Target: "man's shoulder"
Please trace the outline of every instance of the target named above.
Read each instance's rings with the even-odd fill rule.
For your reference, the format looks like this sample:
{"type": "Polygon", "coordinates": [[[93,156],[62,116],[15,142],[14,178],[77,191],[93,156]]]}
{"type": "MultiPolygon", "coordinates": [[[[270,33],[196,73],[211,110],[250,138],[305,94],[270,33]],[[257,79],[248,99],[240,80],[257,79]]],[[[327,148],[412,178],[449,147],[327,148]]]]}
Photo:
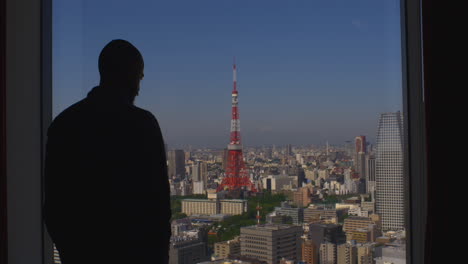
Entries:
{"type": "Polygon", "coordinates": [[[49,131],[57,128],[65,124],[69,123],[69,120],[76,119],[79,115],[80,109],[84,107],[83,106],[85,103],[84,99],[83,99],[70,106],[58,114],[53,120],[49,128],[49,131]]]}
{"type": "Polygon", "coordinates": [[[131,104],[130,108],[133,114],[143,121],[146,122],[153,124],[158,123],[156,117],[149,111],[139,107],[132,105],[131,104]]]}

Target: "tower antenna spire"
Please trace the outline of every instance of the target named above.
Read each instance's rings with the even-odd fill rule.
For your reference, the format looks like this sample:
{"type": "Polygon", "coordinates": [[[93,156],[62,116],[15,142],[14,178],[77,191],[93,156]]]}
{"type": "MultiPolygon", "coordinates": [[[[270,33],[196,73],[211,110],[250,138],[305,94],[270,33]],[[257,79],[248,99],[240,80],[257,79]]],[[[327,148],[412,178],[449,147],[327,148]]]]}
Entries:
{"type": "Polygon", "coordinates": [[[233,58],[233,91],[236,91],[237,93],[237,69],[236,65],[235,56],[233,58]]]}
{"type": "Polygon", "coordinates": [[[233,65],[233,81],[232,102],[232,113],[230,135],[230,142],[228,145],[228,163],[226,169],[226,176],[216,190],[220,191],[226,189],[233,191],[243,190],[247,189],[254,192],[258,191],[250,179],[249,174],[244,162],[242,148],[240,132],[240,123],[238,107],[237,75],[236,63],[234,56],[233,65]]]}

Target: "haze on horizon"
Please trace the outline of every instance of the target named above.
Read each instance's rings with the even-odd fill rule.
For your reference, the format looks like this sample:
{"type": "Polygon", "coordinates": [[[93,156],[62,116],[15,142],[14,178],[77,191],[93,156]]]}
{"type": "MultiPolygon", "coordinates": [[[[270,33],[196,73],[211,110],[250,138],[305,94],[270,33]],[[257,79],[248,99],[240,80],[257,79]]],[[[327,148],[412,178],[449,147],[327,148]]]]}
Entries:
{"type": "Polygon", "coordinates": [[[370,142],[374,142],[380,113],[402,111],[400,20],[399,0],[311,1],[236,0],[178,1],[122,0],[80,1],[55,0],[54,4],[53,55],[54,116],[70,105],[85,97],[88,91],[99,83],[97,60],[100,51],[110,40],[120,38],[128,40],[141,50],[145,60],[145,75],[136,105],[152,112],[159,120],[167,145],[171,148],[194,147],[224,148],[228,144],[231,114],[232,60],[235,55],[238,71],[239,109],[243,146],[324,144],[341,145],[359,135],[365,135],[370,142]]]}

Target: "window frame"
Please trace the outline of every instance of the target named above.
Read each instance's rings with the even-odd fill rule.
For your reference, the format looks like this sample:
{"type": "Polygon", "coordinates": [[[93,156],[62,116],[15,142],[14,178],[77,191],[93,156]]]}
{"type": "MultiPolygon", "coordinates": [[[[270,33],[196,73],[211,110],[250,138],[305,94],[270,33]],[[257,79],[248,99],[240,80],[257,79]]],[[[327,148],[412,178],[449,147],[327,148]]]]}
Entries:
{"type": "MultiPolygon", "coordinates": [[[[39,113],[31,115],[39,118],[39,122],[35,123],[34,130],[21,136],[32,140],[38,145],[34,148],[29,148],[35,161],[40,163],[40,171],[29,177],[41,176],[38,192],[43,193],[43,161],[47,128],[52,120],[52,0],[0,0],[0,54],[2,58],[0,62],[0,198],[0,263],[24,263],[24,258],[18,258],[17,262],[13,253],[29,248],[15,248],[22,244],[11,240],[28,239],[28,236],[12,237],[12,234],[16,234],[21,225],[12,225],[12,214],[25,209],[12,207],[20,197],[21,191],[25,196],[28,189],[21,185],[15,185],[20,191],[19,195],[13,192],[11,184],[15,184],[12,173],[20,164],[10,162],[10,158],[7,154],[14,153],[18,138],[13,141],[9,136],[13,132],[21,133],[25,131],[7,130],[12,127],[18,128],[12,122],[13,113],[9,110],[16,110],[10,106],[16,103],[24,103],[25,96],[21,97],[11,91],[18,85],[35,94],[34,101],[39,107],[39,113]],[[39,78],[33,79],[34,87],[25,87],[17,75],[22,74],[8,69],[13,68],[19,63],[25,66],[25,73],[38,73],[39,78]],[[34,50],[34,59],[16,56],[32,46],[34,50]],[[19,15],[24,23],[15,23],[15,15],[19,15]],[[31,43],[23,43],[23,39],[31,39],[31,43]],[[37,88],[41,89],[37,94],[37,88]]],[[[407,263],[424,263],[424,250],[427,207],[427,175],[425,123],[425,110],[423,82],[421,27],[421,0],[400,0],[401,15],[403,98],[404,125],[406,129],[405,170],[407,176],[405,180],[406,202],[406,225],[409,229],[407,233],[407,263]]],[[[42,223],[41,237],[29,237],[41,244],[35,246],[42,249],[42,258],[27,263],[53,263],[53,249],[51,241],[42,223]]],[[[30,114],[38,109],[25,109],[30,114]]],[[[39,196],[42,201],[37,204],[42,204],[44,196],[39,196]]],[[[25,122],[33,121],[26,118],[25,122]]]]}

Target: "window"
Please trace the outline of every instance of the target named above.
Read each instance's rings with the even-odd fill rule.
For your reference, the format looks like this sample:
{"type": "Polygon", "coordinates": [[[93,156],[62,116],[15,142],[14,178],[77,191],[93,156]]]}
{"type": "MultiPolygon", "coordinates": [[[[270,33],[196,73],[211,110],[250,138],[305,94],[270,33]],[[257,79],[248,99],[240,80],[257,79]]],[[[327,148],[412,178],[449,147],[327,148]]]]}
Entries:
{"type": "MultiPolygon", "coordinates": [[[[246,143],[250,140],[253,140],[253,137],[250,137],[250,139],[247,139],[249,134],[248,129],[249,125],[252,125],[252,123],[249,123],[249,114],[245,114],[240,116],[242,120],[247,120],[243,123],[247,124],[242,127],[246,126],[245,127],[246,133],[243,134],[243,137],[245,137],[244,146],[244,151],[246,158],[248,164],[249,160],[249,156],[251,157],[255,157],[255,155],[261,156],[255,152],[259,151],[254,148],[249,147],[245,146],[249,144],[246,143]]],[[[246,82],[250,81],[248,77],[248,71],[246,71],[246,68],[242,68],[246,66],[248,61],[245,60],[246,57],[239,56],[238,58],[239,74],[239,84],[243,84],[239,86],[239,90],[241,94],[243,90],[240,89],[244,88],[241,86],[246,86],[246,82]],[[242,74],[246,74],[244,75],[242,77],[242,74]]],[[[96,73],[89,72],[86,70],[83,71],[77,71],[84,76],[80,79],[84,82],[85,82],[82,86],[81,85],[82,89],[87,89],[88,87],[87,83],[91,83],[94,81],[96,81],[95,76],[92,75],[96,73]]],[[[252,108],[248,108],[248,99],[249,92],[247,91],[244,93],[247,95],[243,95],[239,99],[240,108],[242,113],[252,111],[259,108],[250,107],[252,108]],[[246,103],[244,104],[247,106],[242,106],[242,99],[244,99],[246,103]]],[[[284,151],[276,151],[279,152],[283,152],[283,156],[285,154],[300,154],[298,153],[301,152],[302,145],[301,147],[300,144],[292,144],[292,146],[289,146],[289,144],[285,144],[285,146],[284,151]]],[[[84,52],[86,55],[89,51],[89,54],[96,53],[95,51],[98,50],[99,52],[99,48],[93,48],[92,45],[88,46],[86,45],[88,44],[78,44],[77,46],[80,48],[84,48],[84,52]]],[[[297,161],[302,159],[295,157],[290,159],[279,160],[276,162],[280,163],[284,163],[288,164],[292,160],[296,160],[296,161],[292,163],[308,163],[306,162],[297,161]]],[[[407,85],[411,86],[413,80],[412,78],[408,78],[408,79],[403,78],[403,82],[404,84],[403,86],[407,85]]],[[[60,91],[59,90],[55,90],[55,87],[60,87],[56,81],[55,79],[53,85],[54,86],[54,95],[56,98],[60,98],[58,94],[55,94],[56,92],[60,93],[60,91]]],[[[276,186],[280,185],[283,187],[289,184],[284,184],[280,182],[279,181],[275,182],[272,181],[270,185],[272,189],[275,184],[276,186]]],[[[289,92],[293,92],[294,91],[293,87],[285,85],[283,85],[285,84],[280,82],[279,84],[287,88],[283,88],[289,92]]],[[[283,126],[285,127],[292,128],[303,128],[299,125],[295,124],[291,124],[285,123],[287,124],[283,126]]],[[[282,112],[278,113],[278,115],[274,115],[275,118],[282,117],[286,116],[287,112],[285,108],[282,112]]],[[[279,100],[277,103],[277,106],[286,105],[286,101],[287,101],[286,97],[284,97],[279,99],[283,99],[283,101],[279,100]]],[[[357,27],[364,25],[358,21],[352,21],[351,24],[357,27]]],[[[212,123],[217,125],[219,124],[223,124],[224,120],[219,119],[212,123]]],[[[79,99],[84,95],[86,91],[84,90],[80,90],[81,94],[79,96],[75,96],[79,99]]],[[[87,25],[88,27],[93,24],[87,24],[86,26],[86,23],[92,23],[89,21],[85,21],[82,25],[86,28],[87,25]]],[[[302,98],[296,98],[297,101],[298,99],[298,104],[291,108],[294,110],[297,105],[301,105],[300,103],[302,98]]],[[[86,61],[83,61],[82,66],[86,69],[88,69],[88,65],[86,61]]],[[[406,110],[408,109],[402,109],[402,112],[407,115],[411,114],[406,110]]],[[[404,108],[408,102],[406,100],[405,102],[401,104],[401,108],[404,108]]],[[[89,10],[84,13],[88,12],[92,13],[98,11],[95,11],[100,9],[96,8],[96,10],[89,10]]],[[[54,52],[60,52],[60,45],[55,45],[58,49],[59,50],[54,50],[54,52]]],[[[209,157],[209,154],[204,154],[202,150],[202,153],[200,153],[201,157],[198,159],[203,159],[203,155],[208,155],[209,157]]],[[[334,145],[336,144],[329,142],[332,144],[330,144],[332,149],[338,147],[334,145]]],[[[264,101],[260,100],[259,102],[265,103],[264,107],[266,105],[265,101],[269,101],[266,97],[264,101]]],[[[33,95],[32,98],[41,98],[41,96],[39,95],[33,95]]],[[[194,83],[201,83],[201,80],[197,79],[198,80],[194,80],[194,83]]],[[[229,76],[229,71],[224,72],[225,76],[229,76]]],[[[332,111],[339,112],[335,109],[331,109],[330,113],[335,113],[332,111]]],[[[49,102],[45,102],[41,99],[40,103],[41,102],[45,104],[50,103],[50,100],[49,102]]],[[[41,170],[34,166],[33,170],[39,171],[41,170]]],[[[143,105],[146,103],[143,101],[139,101],[141,102],[136,102],[143,105]]],[[[42,128],[38,128],[40,129],[33,129],[36,133],[42,128]]],[[[225,78],[221,78],[220,83],[224,82],[225,78]]],[[[217,140],[222,141],[222,138],[225,138],[225,135],[217,140]]],[[[69,103],[63,103],[62,107],[64,107],[69,103]]],[[[85,57],[77,56],[78,59],[82,59],[85,57]]],[[[187,72],[189,71],[186,69],[181,69],[182,71],[187,72]]],[[[14,244],[13,245],[9,245],[9,249],[13,248],[14,244]]],[[[141,16],[141,20],[145,21],[145,18],[141,16]]],[[[42,122],[46,123],[49,121],[45,120],[42,120],[42,122]]],[[[317,150],[317,152],[322,152],[323,154],[323,149],[321,150],[317,150]]],[[[413,152],[409,152],[411,153],[406,153],[409,155],[413,155],[413,152]]],[[[57,109],[54,104],[54,111],[56,115],[55,109],[57,109]]],[[[321,65],[326,69],[327,65],[321,65]]],[[[45,86],[43,87],[47,87],[48,86],[43,83],[41,84],[45,86]]],[[[199,102],[201,98],[197,98],[197,102],[199,102]]],[[[219,107],[223,107],[224,104],[220,104],[219,107]]],[[[202,114],[206,114],[210,112],[202,112],[202,114]]],[[[296,137],[298,138],[294,138],[294,140],[297,140],[301,137],[296,137]]],[[[10,214],[9,217],[14,217],[14,215],[10,214]]],[[[407,61],[405,62],[407,63],[412,62],[411,61],[412,60],[407,61]]],[[[193,176],[193,166],[192,168],[192,172],[191,176],[193,176]]],[[[65,70],[65,68],[61,69],[55,69],[58,70],[65,70]]],[[[266,152],[269,152],[269,149],[265,149],[266,152]]],[[[358,161],[358,158],[355,158],[354,161],[358,161]]],[[[266,113],[271,115],[271,111],[266,113]]],[[[330,154],[330,150],[325,153],[330,154]]],[[[405,87],[401,87],[399,88],[406,89],[406,87],[405,87]]],[[[268,131],[268,129],[266,129],[262,132],[268,131]]],[[[169,141],[169,149],[170,147],[171,143],[169,141]]],[[[101,47],[102,45],[101,46],[97,45],[95,46],[97,47],[101,47]]],[[[269,76],[268,75],[264,72],[265,76],[269,76]]],[[[215,107],[217,102],[213,101],[214,104],[215,102],[215,107]]],[[[58,66],[54,63],[54,67],[58,66]]],[[[56,103],[61,104],[57,100],[56,103]]],[[[298,114],[296,115],[300,116],[302,113],[298,114]]],[[[266,138],[262,138],[262,140],[268,139],[266,138]]],[[[411,167],[408,169],[412,169],[415,167],[411,167]]],[[[76,74],[76,71],[68,71],[71,72],[75,72],[76,74]]],[[[73,101],[73,98],[71,98],[70,101],[73,101]]],[[[406,56],[408,57],[411,59],[411,56],[406,56]]],[[[194,103],[192,102],[186,102],[190,104],[190,103],[194,103]]],[[[60,79],[59,75],[56,76],[60,79]]],[[[58,11],[60,9],[54,9],[58,11]]],[[[58,39],[54,39],[55,42],[58,39]]],[[[253,69],[253,67],[249,69],[254,70],[253,69]]],[[[306,98],[306,95],[302,96],[306,98]]],[[[264,109],[260,107],[260,110],[264,109]]],[[[266,109],[265,107],[265,111],[269,111],[266,109]]],[[[228,111],[228,117],[229,115],[229,109],[228,111]]],[[[254,133],[250,135],[254,135],[256,133],[254,133]]],[[[56,56],[55,55],[54,53],[54,59],[56,56]]],[[[410,100],[406,97],[405,100],[407,99],[410,100]]],[[[207,126],[209,127],[207,128],[213,128],[211,127],[207,126]]],[[[274,92],[274,89],[271,91],[274,92]]],[[[70,54],[72,53],[68,53],[66,54],[70,54]]],[[[182,81],[186,81],[188,80],[184,80],[182,81]]],[[[255,172],[255,168],[254,166],[254,170],[255,172]]],[[[254,177],[254,181],[256,180],[254,177]]],[[[135,45],[136,43],[138,47],[138,45],[136,42],[135,45]]],[[[227,129],[225,132],[228,131],[227,129]]],[[[413,175],[414,173],[410,174],[413,175]]],[[[405,41],[407,41],[406,38],[405,41]]],[[[283,91],[283,89],[280,90],[283,91]]],[[[408,125],[408,123],[405,124],[408,125]]],[[[405,220],[408,221],[408,219],[405,220]]],[[[10,225],[9,228],[11,227],[12,228],[10,225]]],[[[144,44],[143,47],[145,46],[144,44]]],[[[406,55],[408,54],[403,54],[406,55]]],[[[76,95],[71,95],[74,96],[76,95]]],[[[17,97],[20,98],[22,97],[17,97]]],[[[11,103],[10,106],[12,105],[11,103]]],[[[403,121],[406,122],[408,121],[403,121]]],[[[10,128],[12,127],[11,125],[10,128]]]]}

